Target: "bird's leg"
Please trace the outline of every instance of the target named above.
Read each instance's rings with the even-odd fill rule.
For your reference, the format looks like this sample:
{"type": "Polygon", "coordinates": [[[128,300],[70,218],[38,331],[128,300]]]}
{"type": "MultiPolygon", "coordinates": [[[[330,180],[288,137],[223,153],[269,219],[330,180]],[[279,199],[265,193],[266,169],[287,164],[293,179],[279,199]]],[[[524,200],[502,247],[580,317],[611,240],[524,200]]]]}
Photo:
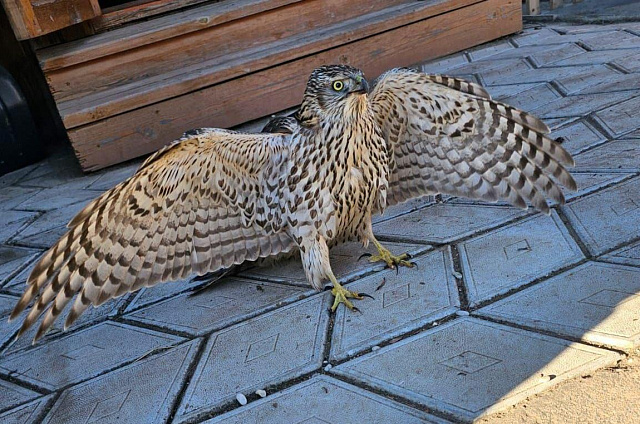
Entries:
{"type": "Polygon", "coordinates": [[[329,278],[333,286],[331,292],[334,297],[334,301],[330,311],[335,312],[340,303],[342,303],[348,308],[354,311],[359,311],[348,298],[360,300],[364,298],[362,294],[345,289],[337,280],[332,272],[329,276],[329,278]]]}
{"type": "Polygon", "coordinates": [[[376,240],[375,237],[371,237],[370,239],[378,250],[378,255],[372,255],[369,260],[371,262],[377,262],[382,261],[386,263],[389,268],[393,269],[399,266],[405,266],[411,268],[417,265],[413,262],[407,260],[412,258],[408,253],[403,253],[399,255],[395,255],[393,254],[376,240]]]}

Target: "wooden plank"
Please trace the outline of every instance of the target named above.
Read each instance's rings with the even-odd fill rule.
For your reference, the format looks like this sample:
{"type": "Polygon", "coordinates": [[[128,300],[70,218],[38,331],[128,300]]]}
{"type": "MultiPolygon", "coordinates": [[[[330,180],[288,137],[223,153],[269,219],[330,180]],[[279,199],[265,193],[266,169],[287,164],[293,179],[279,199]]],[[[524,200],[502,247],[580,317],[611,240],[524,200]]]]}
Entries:
{"type": "MultiPolygon", "coordinates": [[[[52,91],[65,116],[69,109],[77,108],[79,104],[94,105],[101,103],[110,96],[121,97],[123,92],[128,96],[139,95],[150,89],[155,90],[155,95],[164,96],[163,85],[173,85],[188,73],[200,79],[202,74],[214,72],[226,63],[234,54],[243,57],[257,51],[262,55],[267,54],[262,50],[269,50],[269,43],[281,44],[288,43],[296,36],[306,37],[313,31],[351,19],[366,19],[363,8],[373,12],[395,5],[391,0],[359,0],[346,3],[342,0],[314,0],[309,2],[297,3],[227,23],[226,25],[211,27],[167,40],[67,68],[47,72],[47,77],[52,91]],[[70,102],[77,98],[79,102],[70,102]],[[248,33],[247,28],[253,29],[248,33]]],[[[395,3],[406,4],[406,0],[395,0],[395,3]]],[[[211,84],[203,80],[204,85],[211,84]]]]}
{"type": "Polygon", "coordinates": [[[83,39],[48,48],[37,52],[41,67],[44,71],[48,71],[70,66],[151,44],[157,44],[163,40],[216,26],[248,16],[304,0],[238,0],[236,1],[224,1],[138,23],[83,39]]]}
{"type": "Polygon", "coordinates": [[[479,3],[353,42],[348,43],[284,64],[269,68],[217,85],[72,130],[69,134],[83,169],[94,170],[151,152],[180,136],[187,129],[206,126],[228,127],[299,104],[310,71],[321,64],[332,63],[348,63],[364,69],[371,78],[392,67],[410,64],[458,51],[522,29],[520,2],[515,0],[487,0],[479,3]]]}
{"type": "MultiPolygon", "coordinates": [[[[66,128],[72,128],[190,92],[262,69],[307,55],[325,50],[337,45],[363,38],[446,12],[456,5],[475,4],[477,0],[443,0],[430,2],[413,2],[396,6],[323,28],[317,31],[283,38],[268,46],[258,46],[233,53],[221,58],[203,61],[155,76],[150,77],[136,83],[118,85],[107,91],[87,94],[69,102],[59,102],[58,106],[66,128]]],[[[90,75],[96,75],[95,71],[85,72],[90,75]]]]}
{"type": "Polygon", "coordinates": [[[37,37],[84,21],[100,15],[101,11],[97,0],[58,0],[54,1],[38,0],[1,0],[3,6],[7,13],[16,37],[21,40],[37,37]]]}
{"type": "Polygon", "coordinates": [[[529,15],[536,15],[540,14],[540,1],[538,0],[526,0],[526,14],[529,15]]]}

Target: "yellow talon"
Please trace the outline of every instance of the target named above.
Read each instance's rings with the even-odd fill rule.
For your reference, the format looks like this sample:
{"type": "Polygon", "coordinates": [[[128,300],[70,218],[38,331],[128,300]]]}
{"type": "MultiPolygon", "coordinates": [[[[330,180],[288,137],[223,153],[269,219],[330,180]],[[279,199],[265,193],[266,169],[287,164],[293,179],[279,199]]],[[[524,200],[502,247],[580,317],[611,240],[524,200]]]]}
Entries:
{"type": "Polygon", "coordinates": [[[376,241],[374,241],[374,244],[378,250],[379,253],[376,255],[372,255],[369,260],[371,262],[377,262],[381,261],[386,263],[389,268],[393,269],[399,266],[405,266],[411,268],[417,265],[416,264],[406,260],[410,259],[410,255],[406,253],[403,253],[399,255],[394,255],[386,248],[376,241]]]}
{"type": "Polygon", "coordinates": [[[333,281],[334,286],[331,291],[332,294],[335,298],[331,310],[334,313],[340,303],[342,303],[351,310],[359,311],[347,298],[351,298],[359,300],[363,299],[363,296],[358,293],[350,291],[346,289],[336,281],[333,281]]]}

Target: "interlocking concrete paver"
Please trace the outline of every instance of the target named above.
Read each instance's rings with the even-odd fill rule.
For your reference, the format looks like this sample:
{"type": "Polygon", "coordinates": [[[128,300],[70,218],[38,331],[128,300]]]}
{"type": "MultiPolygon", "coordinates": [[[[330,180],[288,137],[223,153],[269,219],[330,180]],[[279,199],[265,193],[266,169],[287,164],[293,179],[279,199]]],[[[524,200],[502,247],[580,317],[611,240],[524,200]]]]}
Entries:
{"type": "Polygon", "coordinates": [[[494,55],[482,58],[482,60],[493,61],[520,58],[526,57],[533,61],[537,67],[554,64],[556,62],[584,54],[585,50],[576,44],[572,43],[568,43],[551,46],[535,46],[535,45],[505,50],[494,55]]]}
{"type": "Polygon", "coordinates": [[[9,187],[0,188],[0,211],[10,210],[14,208],[27,200],[35,194],[42,190],[38,188],[31,188],[15,186],[7,186],[9,187]]]}
{"type": "Polygon", "coordinates": [[[164,422],[168,419],[173,404],[186,376],[188,368],[194,357],[200,341],[192,341],[133,363],[117,370],[65,390],[45,418],[44,423],[84,424],[89,423],[119,423],[154,424],[164,422]]]}
{"type": "MultiPolygon", "coordinates": [[[[607,92],[606,88],[593,90],[592,89],[600,84],[613,81],[626,76],[606,66],[598,65],[594,66],[580,67],[576,67],[576,72],[569,72],[565,75],[558,76],[554,81],[568,94],[583,94],[607,92]]],[[[572,67],[564,67],[560,68],[548,68],[551,69],[566,69],[571,71],[572,67]]],[[[628,89],[633,89],[635,84],[630,83],[628,89]]]]}
{"type": "Polygon", "coordinates": [[[74,333],[46,344],[40,344],[31,349],[13,355],[3,356],[0,360],[0,373],[48,390],[55,390],[90,378],[143,356],[156,349],[168,347],[184,340],[182,338],[120,323],[105,322],[74,333]]]}
{"type": "Polygon", "coordinates": [[[578,155],[574,159],[576,163],[576,170],[605,170],[611,172],[636,172],[640,170],[640,141],[636,139],[623,140],[610,141],[578,155]]]}
{"type": "Polygon", "coordinates": [[[191,289],[201,286],[206,282],[202,281],[194,281],[192,277],[181,280],[167,282],[150,287],[144,288],[134,294],[134,298],[126,307],[125,312],[129,312],[140,309],[145,306],[173,297],[188,291],[191,293],[191,289]]]}
{"type": "Polygon", "coordinates": [[[310,288],[306,290],[300,288],[265,282],[258,282],[234,278],[230,278],[221,282],[213,288],[191,296],[188,292],[125,315],[130,320],[195,335],[201,335],[224,327],[275,308],[277,305],[289,303],[304,295],[313,293],[310,288]],[[179,310],[179,314],[174,313],[179,310]]]}
{"type": "Polygon", "coordinates": [[[0,188],[11,186],[18,183],[22,179],[28,175],[41,165],[41,163],[37,163],[22,168],[1,176],[0,177],[0,188]]]}
{"type": "MultiPolygon", "coordinates": [[[[339,244],[330,250],[330,257],[332,269],[338,280],[342,282],[347,282],[372,272],[384,269],[385,264],[379,262],[371,263],[365,258],[357,260],[364,253],[376,254],[376,248],[371,244],[365,250],[359,242],[339,244]]],[[[256,267],[243,271],[240,275],[245,277],[294,284],[307,288],[311,286],[305,276],[299,256],[285,261],[280,262],[273,266],[256,267]]],[[[383,244],[393,252],[405,252],[415,255],[430,249],[428,245],[405,243],[393,243],[387,242],[383,244]]]]}
{"type": "Polygon", "coordinates": [[[234,399],[237,393],[251,394],[256,390],[309,372],[322,366],[322,356],[329,320],[328,305],[329,296],[318,295],[293,305],[288,306],[212,334],[183,398],[176,416],[182,419],[190,417],[215,408],[234,399]]]}
{"type": "Polygon", "coordinates": [[[0,348],[11,339],[18,329],[20,325],[18,320],[8,323],[7,320],[12,310],[19,298],[20,297],[4,294],[0,294],[0,348]]]}
{"type": "Polygon", "coordinates": [[[580,261],[584,256],[554,210],[549,217],[539,214],[460,244],[459,249],[465,284],[470,305],[474,306],[495,296],[521,286],[561,268],[580,261]]]}
{"type": "MultiPolygon", "coordinates": [[[[40,216],[25,229],[20,232],[14,239],[18,242],[30,246],[47,248],[54,244],[68,229],[65,225],[89,202],[81,202],[72,205],[49,211],[40,216]]],[[[19,212],[23,214],[28,212],[19,212]]]]}
{"type": "MultiPolygon", "coordinates": [[[[373,217],[372,222],[375,223],[385,221],[410,212],[417,210],[435,203],[435,196],[425,196],[418,198],[409,200],[386,208],[383,214],[378,214],[373,217]]],[[[447,195],[442,197],[446,199],[447,195]]]]}
{"type": "Polygon", "coordinates": [[[87,186],[88,189],[102,191],[108,190],[128,178],[132,176],[141,164],[138,160],[136,163],[131,164],[102,172],[98,179],[87,186]]]}
{"type": "Polygon", "coordinates": [[[458,295],[450,251],[446,249],[439,249],[415,260],[417,268],[408,269],[404,268],[398,272],[391,270],[375,274],[348,285],[349,290],[370,294],[374,299],[365,298],[356,305],[363,312],[357,315],[343,307],[335,315],[331,354],[331,359],[338,360],[351,356],[357,352],[371,347],[384,340],[397,336],[454,313],[459,305],[458,295]]]}
{"type": "Polygon", "coordinates": [[[544,83],[539,83],[534,83],[515,84],[505,85],[498,85],[486,88],[493,98],[494,99],[502,101],[506,98],[513,96],[519,93],[524,92],[535,87],[539,85],[544,85],[544,83]]]}
{"type": "Polygon", "coordinates": [[[424,63],[420,67],[423,72],[432,73],[448,73],[452,69],[469,63],[468,59],[464,53],[456,53],[458,54],[451,55],[444,58],[424,63]]]}
{"type": "Polygon", "coordinates": [[[271,424],[294,423],[316,424],[325,423],[345,424],[370,423],[406,424],[421,423],[446,424],[447,421],[434,417],[336,379],[321,375],[255,402],[245,407],[204,422],[208,424],[241,424],[250,423],[271,424]]]}
{"type": "Polygon", "coordinates": [[[602,93],[578,95],[574,95],[557,99],[531,111],[534,114],[544,119],[577,116],[585,116],[597,110],[603,109],[614,104],[621,102],[629,97],[631,92],[615,92],[611,93],[602,93]]]}
{"type": "Polygon", "coordinates": [[[563,137],[562,147],[574,155],[588,148],[605,142],[608,139],[587,122],[580,120],[560,128],[551,132],[550,137],[554,138],[563,137]]]}
{"type": "Polygon", "coordinates": [[[640,343],[640,322],[637,318],[637,312],[640,308],[640,269],[618,265],[589,262],[479,310],[478,314],[533,328],[548,331],[601,345],[624,349],[632,348],[640,343]]]}
{"type": "Polygon", "coordinates": [[[640,178],[633,179],[575,201],[563,207],[565,213],[571,224],[592,254],[598,255],[621,244],[632,240],[640,236],[640,228],[638,224],[640,217],[640,178]]]}
{"type": "MultiPolygon", "coordinates": [[[[521,58],[513,59],[495,62],[489,61],[483,61],[473,62],[450,70],[450,74],[454,75],[458,75],[482,73],[484,75],[493,76],[501,73],[504,75],[512,75],[528,71],[532,69],[531,65],[525,60],[521,58]]],[[[499,83],[494,84],[499,86],[499,83]]]]}
{"type": "Polygon", "coordinates": [[[38,250],[14,246],[0,245],[0,288],[4,282],[14,274],[19,268],[39,255],[40,251],[38,250]]]}
{"type": "Polygon", "coordinates": [[[621,356],[616,353],[468,317],[454,320],[333,368],[331,372],[359,380],[370,386],[434,409],[444,411],[463,421],[471,421],[480,416],[499,410],[561,381],[588,370],[592,370],[616,361],[621,356]]]}
{"type": "Polygon", "coordinates": [[[11,238],[31,221],[35,219],[39,214],[36,212],[29,212],[8,210],[0,212],[0,243],[4,243],[11,238]]]}
{"type": "Polygon", "coordinates": [[[606,261],[611,262],[636,266],[640,266],[640,241],[627,246],[626,246],[601,257],[601,259],[606,261]]]}
{"type": "MultiPolygon", "coordinates": [[[[467,52],[472,61],[477,61],[483,59],[491,58],[492,59],[498,56],[502,53],[508,52],[510,53],[516,49],[512,44],[505,40],[501,40],[501,41],[489,43],[485,45],[478,47],[472,49],[467,52]]],[[[520,55],[516,57],[523,57],[520,55]]]]}
{"type": "Polygon", "coordinates": [[[585,51],[584,53],[572,56],[543,66],[572,66],[581,65],[600,64],[611,63],[620,64],[619,60],[623,62],[629,58],[640,53],[633,50],[613,50],[607,51],[600,50],[596,51],[585,51]]]}
{"type": "Polygon", "coordinates": [[[640,51],[638,51],[627,55],[620,58],[615,59],[614,63],[621,67],[629,72],[636,73],[640,71],[640,51]]]}
{"type": "Polygon", "coordinates": [[[81,202],[87,203],[102,193],[94,191],[81,189],[71,190],[64,186],[62,187],[57,187],[44,189],[31,196],[26,200],[15,207],[15,209],[24,210],[41,210],[46,211],[58,209],[70,205],[81,202]]]}
{"type": "MultiPolygon", "coordinates": [[[[636,95],[635,97],[607,108],[599,112],[594,116],[609,130],[614,137],[620,136],[627,132],[629,132],[640,128],[640,121],[638,118],[637,111],[640,110],[640,96],[636,95]]],[[[627,97],[631,97],[629,94],[627,97]]]]}
{"type": "Polygon", "coordinates": [[[548,84],[539,84],[529,89],[512,95],[500,100],[517,108],[526,109],[535,108],[562,97],[559,93],[548,84]]]}
{"type": "Polygon", "coordinates": [[[38,418],[47,406],[49,402],[53,397],[52,395],[43,397],[0,414],[0,421],[4,424],[33,424],[38,422],[38,418]]]}
{"type": "Polygon", "coordinates": [[[410,240],[419,240],[437,243],[447,243],[496,226],[526,214],[527,212],[512,207],[496,206],[474,206],[459,204],[437,204],[399,217],[373,226],[374,232],[378,237],[392,238],[410,240]]]}
{"type": "Polygon", "coordinates": [[[613,32],[600,33],[594,34],[592,33],[587,36],[582,36],[582,43],[590,50],[602,50],[625,49],[638,49],[640,46],[640,37],[625,31],[617,31],[613,32]]]}
{"type": "Polygon", "coordinates": [[[22,387],[7,381],[0,380],[0,411],[3,411],[24,403],[41,396],[39,393],[22,387]]]}
{"type": "Polygon", "coordinates": [[[616,91],[621,91],[640,90],[640,79],[638,75],[630,74],[624,74],[622,75],[613,75],[603,81],[592,84],[590,86],[580,90],[580,94],[595,93],[608,93],[616,91]]]}

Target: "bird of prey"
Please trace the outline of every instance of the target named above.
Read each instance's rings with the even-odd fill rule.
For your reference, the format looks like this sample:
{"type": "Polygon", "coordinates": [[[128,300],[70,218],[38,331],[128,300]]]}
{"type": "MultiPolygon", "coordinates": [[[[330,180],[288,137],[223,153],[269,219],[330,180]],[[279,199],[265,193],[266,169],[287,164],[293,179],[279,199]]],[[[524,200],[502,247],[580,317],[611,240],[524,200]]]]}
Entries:
{"type": "Polygon", "coordinates": [[[406,254],[394,255],[377,241],[372,230],[372,215],[383,212],[385,207],[419,196],[440,193],[490,201],[505,200],[523,209],[529,203],[543,212],[550,213],[545,196],[561,204],[565,201],[558,183],[574,191],[577,185],[565,167],[574,165],[570,154],[548,136],[549,128],[536,117],[493,99],[481,86],[458,78],[427,74],[404,68],[387,71],[370,86],[360,70],[345,65],[326,65],[312,71],[298,112],[293,117],[277,119],[267,126],[267,133],[252,134],[220,129],[194,130],[149,157],[133,176],[89,203],[68,225],[68,232],[47,251],[30,273],[25,291],[11,314],[13,320],[34,300],[18,334],[22,334],[44,314],[34,341],[38,341],[73,299],[65,324],[66,330],[88,307],[146,286],[228,268],[241,263],[298,251],[309,283],[319,291],[327,280],[332,284],[333,311],[342,303],[353,309],[352,300],[363,296],[344,288],[336,279],[329,260],[329,247],[351,239],[374,244],[379,253],[369,259],[384,262],[391,267],[413,265],[406,254]]]}

